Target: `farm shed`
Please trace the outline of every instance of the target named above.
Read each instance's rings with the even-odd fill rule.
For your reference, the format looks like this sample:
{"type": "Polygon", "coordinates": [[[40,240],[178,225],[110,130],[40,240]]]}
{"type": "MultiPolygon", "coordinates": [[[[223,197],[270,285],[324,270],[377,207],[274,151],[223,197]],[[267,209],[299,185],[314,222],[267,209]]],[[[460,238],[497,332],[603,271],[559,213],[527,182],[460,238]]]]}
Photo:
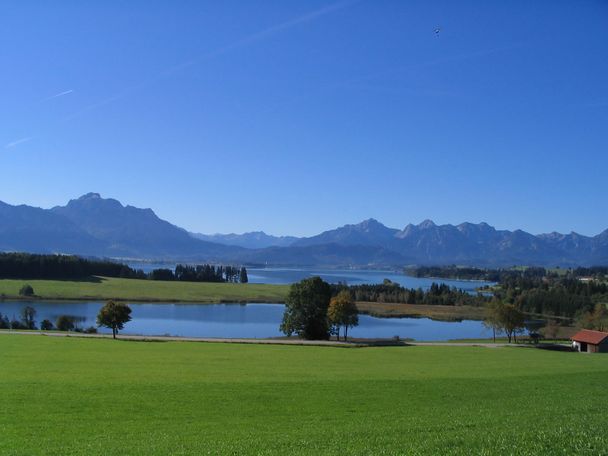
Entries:
{"type": "Polygon", "coordinates": [[[598,353],[608,353],[608,333],[594,330],[582,330],[571,337],[573,349],[581,352],[598,353]]]}

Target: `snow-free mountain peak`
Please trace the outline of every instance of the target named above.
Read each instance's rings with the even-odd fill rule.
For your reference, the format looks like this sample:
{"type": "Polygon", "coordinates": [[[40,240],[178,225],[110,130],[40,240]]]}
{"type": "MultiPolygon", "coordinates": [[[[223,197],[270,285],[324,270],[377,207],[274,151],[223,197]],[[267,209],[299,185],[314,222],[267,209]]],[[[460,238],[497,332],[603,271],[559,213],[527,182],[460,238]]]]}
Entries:
{"type": "Polygon", "coordinates": [[[288,266],[387,266],[400,267],[413,264],[451,264],[485,266],[537,265],[556,266],[608,264],[608,229],[594,237],[577,234],[550,233],[536,236],[521,230],[497,230],[486,223],[437,224],[427,219],[417,225],[409,224],[402,231],[384,225],[375,219],[368,219],[356,224],[348,224],[312,237],[299,239],[288,236],[272,236],[260,231],[236,235],[192,235],[181,228],[159,218],[152,210],[123,205],[117,200],[103,197],[97,193],[90,193],[48,210],[24,205],[14,206],[0,202],[0,251],[51,252],[142,259],[270,264],[288,266]]]}

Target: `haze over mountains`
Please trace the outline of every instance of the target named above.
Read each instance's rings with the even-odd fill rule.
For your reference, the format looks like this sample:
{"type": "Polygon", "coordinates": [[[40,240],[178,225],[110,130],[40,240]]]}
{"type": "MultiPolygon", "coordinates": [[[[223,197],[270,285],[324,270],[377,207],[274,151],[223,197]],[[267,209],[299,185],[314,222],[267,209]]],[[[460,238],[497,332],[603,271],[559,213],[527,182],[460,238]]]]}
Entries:
{"type": "Polygon", "coordinates": [[[209,235],[197,233],[190,233],[194,238],[226,245],[230,245],[253,249],[272,247],[284,247],[292,245],[299,238],[292,236],[277,236],[269,235],[262,231],[256,231],[240,234],[217,234],[209,235]]]}
{"type": "Polygon", "coordinates": [[[263,232],[206,235],[191,233],[157,217],[152,210],[122,205],[118,200],[102,198],[98,193],[90,193],[62,205],[47,210],[24,205],[14,206],[0,202],[0,251],[21,251],[41,253],[64,253],[121,258],[181,261],[208,261],[291,266],[400,266],[416,264],[451,264],[485,266],[507,266],[519,264],[554,266],[593,265],[608,264],[608,229],[594,237],[583,236],[576,233],[533,235],[520,230],[497,230],[487,224],[436,225],[429,219],[417,225],[408,224],[403,230],[387,227],[373,219],[327,231],[315,236],[304,238],[271,236],[263,232]]]}

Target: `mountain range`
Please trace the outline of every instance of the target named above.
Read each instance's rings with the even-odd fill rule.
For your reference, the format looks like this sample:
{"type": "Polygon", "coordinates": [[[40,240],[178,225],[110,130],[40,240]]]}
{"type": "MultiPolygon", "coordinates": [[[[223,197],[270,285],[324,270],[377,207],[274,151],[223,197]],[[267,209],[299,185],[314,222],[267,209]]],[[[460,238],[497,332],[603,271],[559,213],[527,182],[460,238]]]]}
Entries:
{"type": "Polygon", "coordinates": [[[566,234],[554,233],[535,235],[519,230],[498,230],[486,223],[470,223],[437,225],[428,219],[417,225],[410,224],[401,230],[388,227],[373,219],[327,231],[311,237],[274,236],[261,232],[209,235],[192,233],[159,218],[152,210],[126,206],[114,199],[102,198],[98,193],[89,193],[62,206],[44,209],[24,205],[14,206],[0,202],[0,251],[20,251],[42,253],[65,253],[127,259],[226,262],[288,266],[374,266],[434,265],[451,264],[485,266],[536,265],[553,266],[597,265],[608,264],[608,229],[593,238],[575,233],[566,234]]]}
{"type": "Polygon", "coordinates": [[[198,233],[190,233],[193,238],[221,244],[236,246],[252,249],[257,249],[269,247],[286,247],[292,245],[299,238],[292,236],[277,236],[269,235],[262,231],[257,231],[240,234],[231,233],[229,234],[215,234],[209,235],[198,233]]]}

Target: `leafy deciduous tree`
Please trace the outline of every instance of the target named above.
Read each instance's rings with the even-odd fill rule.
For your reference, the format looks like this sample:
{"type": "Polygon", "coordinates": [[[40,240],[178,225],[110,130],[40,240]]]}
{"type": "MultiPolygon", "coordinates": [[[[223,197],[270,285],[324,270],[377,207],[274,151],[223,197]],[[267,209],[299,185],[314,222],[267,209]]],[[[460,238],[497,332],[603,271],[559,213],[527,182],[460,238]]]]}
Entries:
{"type": "Polygon", "coordinates": [[[113,301],[108,301],[100,310],[97,316],[97,325],[106,327],[112,329],[113,338],[115,339],[118,330],[122,330],[124,328],[124,324],[131,320],[131,310],[129,306],[123,303],[117,303],[113,301]]]}
{"type": "Polygon", "coordinates": [[[356,306],[351,297],[350,292],[346,290],[342,290],[337,296],[331,298],[327,314],[330,324],[337,326],[338,329],[337,334],[338,341],[340,339],[339,328],[343,326],[344,328],[344,340],[347,340],[348,327],[353,327],[358,325],[358,311],[356,306]]]}
{"type": "Polygon", "coordinates": [[[507,335],[509,343],[511,343],[513,337],[516,335],[517,331],[524,328],[524,314],[512,304],[503,304],[498,306],[498,316],[501,327],[507,335]]]}
{"type": "Polygon", "coordinates": [[[19,295],[22,296],[28,296],[26,297],[34,296],[34,290],[32,286],[28,284],[24,284],[19,291],[19,295]]]}
{"type": "Polygon", "coordinates": [[[501,330],[501,324],[499,316],[499,307],[501,304],[497,301],[491,301],[486,307],[483,323],[486,328],[492,329],[493,333],[493,341],[496,342],[496,332],[501,330]]]}
{"type": "Polygon", "coordinates": [[[280,328],[280,330],[289,336],[295,333],[308,340],[329,339],[329,327],[327,315],[327,311],[331,295],[331,289],[328,283],[324,282],[320,277],[313,277],[291,285],[286,301],[285,310],[280,328]]]}
{"type": "Polygon", "coordinates": [[[57,329],[60,331],[70,331],[74,330],[75,326],[75,318],[71,316],[67,315],[61,315],[57,318],[56,325],[57,329]]]}
{"type": "Polygon", "coordinates": [[[40,329],[44,331],[46,331],[53,330],[54,328],[53,324],[50,320],[46,319],[44,319],[41,323],[40,325],[40,329]]]}
{"type": "Polygon", "coordinates": [[[594,307],[592,311],[586,312],[582,315],[578,322],[580,326],[586,329],[591,329],[600,331],[604,331],[608,330],[608,309],[605,304],[601,303],[597,303],[594,307]]]}

